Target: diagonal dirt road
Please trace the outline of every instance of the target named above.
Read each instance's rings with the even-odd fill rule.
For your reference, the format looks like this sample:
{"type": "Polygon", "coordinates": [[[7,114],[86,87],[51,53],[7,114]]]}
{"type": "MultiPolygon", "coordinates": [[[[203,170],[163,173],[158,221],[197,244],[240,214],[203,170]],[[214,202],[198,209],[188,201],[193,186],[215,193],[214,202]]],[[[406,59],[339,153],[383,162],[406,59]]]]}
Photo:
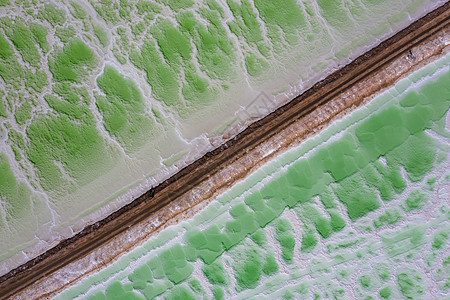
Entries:
{"type": "Polygon", "coordinates": [[[185,168],[158,186],[150,190],[134,201],[101,221],[89,226],[73,237],[63,241],[53,248],[0,278],[0,299],[14,298],[19,299],[45,298],[70,285],[87,273],[94,271],[112,260],[131,247],[136,245],[165,224],[190,208],[215,195],[216,192],[224,189],[245,176],[257,166],[293,142],[298,141],[313,133],[345,110],[361,104],[364,98],[392,84],[401,76],[401,72],[394,77],[379,79],[377,85],[356,97],[350,98],[341,105],[329,107],[333,101],[364,82],[381,74],[383,70],[404,62],[410,49],[414,49],[425,43],[431,43],[429,53],[407,66],[402,65],[406,72],[410,70],[417,64],[443,52],[450,35],[450,1],[442,6],[356,59],[348,65],[332,74],[290,102],[264,118],[252,124],[245,130],[234,138],[185,168]],[[95,257],[96,264],[82,274],[66,269],[78,264],[80,269],[86,265],[85,257],[95,257]],[[314,122],[309,119],[318,114],[329,114],[323,121],[314,122]],[[156,225],[150,225],[156,216],[165,219],[156,225]],[[275,150],[267,152],[268,145],[278,143],[275,150]],[[124,237],[128,242],[119,243],[120,237],[124,237]],[[99,249],[108,255],[98,256],[99,249]],[[301,132],[292,132],[296,128],[301,128],[301,132]],[[72,274],[61,279],[62,274],[72,274]],[[128,237],[134,233],[132,242],[128,237]]]}

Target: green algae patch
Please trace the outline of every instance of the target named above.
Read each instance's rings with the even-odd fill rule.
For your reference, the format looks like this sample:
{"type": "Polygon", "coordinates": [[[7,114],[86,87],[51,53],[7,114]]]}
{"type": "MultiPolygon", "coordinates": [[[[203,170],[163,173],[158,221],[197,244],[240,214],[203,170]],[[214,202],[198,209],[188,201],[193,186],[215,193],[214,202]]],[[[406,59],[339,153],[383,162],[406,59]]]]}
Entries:
{"type": "Polygon", "coordinates": [[[75,37],[76,33],[76,31],[74,27],[72,26],[68,26],[66,27],[57,27],[55,31],[55,36],[56,36],[62,41],[60,42],[66,43],[70,41],[71,39],[75,37]]]}
{"type": "MultiPolygon", "coordinates": [[[[74,109],[74,104],[83,104],[77,106],[90,105],[90,97],[88,91],[86,87],[78,87],[73,85],[69,82],[64,82],[58,83],[53,84],[52,88],[53,92],[67,102],[71,104],[74,109]]],[[[47,94],[49,97],[54,95],[47,94]]]]}
{"type": "Polygon", "coordinates": [[[117,70],[110,66],[106,66],[102,75],[97,78],[97,84],[105,96],[96,95],[96,104],[103,117],[104,126],[109,133],[116,138],[123,147],[128,151],[133,151],[145,144],[151,132],[153,125],[153,121],[145,112],[144,102],[141,94],[135,83],[130,79],[124,78],[117,70]]]}
{"type": "Polygon", "coordinates": [[[418,92],[414,91],[411,91],[406,94],[403,97],[400,101],[399,104],[403,107],[415,107],[419,102],[420,104],[420,96],[418,92]]]}
{"type": "Polygon", "coordinates": [[[24,81],[25,87],[29,90],[33,90],[33,92],[41,93],[42,92],[44,87],[48,85],[48,81],[47,74],[42,70],[36,70],[35,72],[29,71],[24,74],[25,83],[24,81]]]}
{"type": "Polygon", "coordinates": [[[277,273],[279,269],[278,263],[277,263],[273,253],[269,253],[266,257],[264,264],[262,268],[263,273],[267,275],[271,275],[277,273]]]}
{"type": "Polygon", "coordinates": [[[0,117],[2,117],[7,118],[8,116],[7,110],[3,101],[3,97],[0,97],[0,117]]]}
{"type": "Polygon", "coordinates": [[[280,29],[281,29],[284,35],[285,39],[289,44],[294,45],[299,42],[297,30],[306,24],[305,17],[301,9],[297,4],[295,0],[276,1],[268,0],[255,0],[254,3],[258,11],[260,16],[267,26],[269,36],[273,43],[279,42],[281,34],[280,29]]]}
{"type": "Polygon", "coordinates": [[[44,20],[48,21],[52,26],[58,25],[61,26],[65,23],[66,19],[66,15],[65,10],[58,8],[55,4],[51,3],[49,4],[45,4],[43,9],[39,10],[37,17],[44,20]]]}
{"type": "Polygon", "coordinates": [[[227,281],[226,277],[225,270],[222,263],[220,261],[216,260],[216,261],[208,265],[205,265],[202,269],[202,270],[204,274],[211,284],[219,284],[226,285],[227,281]]]}
{"type": "Polygon", "coordinates": [[[185,249],[187,257],[189,261],[195,261],[198,257],[202,259],[206,264],[210,264],[218,257],[223,253],[224,249],[224,244],[222,243],[229,241],[226,236],[221,233],[219,228],[216,224],[203,231],[193,230],[188,231],[185,237],[186,241],[185,249]]]}
{"type": "Polygon", "coordinates": [[[351,220],[353,221],[357,219],[378,208],[379,208],[380,204],[378,200],[377,195],[374,190],[366,187],[360,175],[353,175],[341,181],[339,186],[335,188],[335,192],[340,201],[345,204],[347,208],[347,212],[351,220]]]}
{"type": "Polygon", "coordinates": [[[71,11],[71,13],[74,18],[81,19],[81,20],[86,18],[87,16],[87,14],[85,10],[82,5],[75,1],[70,1],[70,4],[72,8],[71,11]]]}
{"type": "Polygon", "coordinates": [[[446,243],[448,239],[449,233],[446,231],[441,231],[436,234],[435,235],[432,242],[432,247],[435,249],[442,249],[443,247],[446,243]]]}
{"type": "MultiPolygon", "coordinates": [[[[110,167],[110,160],[104,153],[106,148],[103,140],[96,129],[93,117],[89,110],[85,108],[85,113],[81,119],[84,122],[75,122],[66,115],[41,117],[33,121],[27,128],[26,133],[29,139],[29,144],[26,151],[28,159],[33,163],[37,170],[42,187],[46,190],[65,190],[74,188],[74,183],[81,184],[85,184],[102,173],[105,169],[110,167]],[[99,166],[94,169],[93,166],[99,166]]],[[[71,107],[76,107],[79,103],[74,103],[71,107]]]]}
{"type": "Polygon", "coordinates": [[[22,104],[16,108],[14,115],[15,119],[16,120],[18,124],[22,125],[26,123],[26,121],[30,119],[32,115],[31,114],[32,106],[29,99],[26,99],[23,104],[22,104]]]}
{"type": "Polygon", "coordinates": [[[293,263],[293,255],[295,244],[295,239],[293,233],[292,235],[293,228],[290,222],[286,219],[279,219],[275,227],[275,239],[279,242],[282,249],[281,255],[284,261],[288,263],[293,263]]]}
{"type": "Polygon", "coordinates": [[[164,57],[166,62],[170,65],[175,69],[179,69],[181,64],[182,60],[187,60],[191,57],[192,48],[189,37],[186,33],[181,31],[177,28],[168,20],[162,20],[164,21],[159,21],[154,25],[152,26],[151,31],[156,40],[160,50],[164,57]]]}
{"type": "Polygon", "coordinates": [[[392,291],[390,286],[387,286],[379,290],[379,296],[383,299],[389,299],[391,295],[392,291]]]}
{"type": "MultiPolygon", "coordinates": [[[[27,72],[20,64],[15,57],[11,55],[6,59],[1,59],[0,70],[0,76],[5,82],[7,84],[11,86],[16,89],[21,89],[21,80],[26,76],[27,72]]],[[[7,98],[8,102],[11,104],[12,100],[7,98]]],[[[12,94],[14,93],[10,93],[10,95],[12,94]]]]}
{"type": "Polygon", "coordinates": [[[49,69],[53,75],[53,79],[57,81],[65,81],[80,82],[88,73],[85,68],[91,69],[97,65],[97,60],[93,52],[82,40],[77,38],[66,44],[62,50],[56,52],[53,58],[49,59],[49,69]]]}
{"type": "Polygon", "coordinates": [[[329,212],[330,216],[330,223],[331,229],[335,232],[341,231],[346,225],[346,223],[344,219],[337,212],[331,211],[329,212]]]}
{"type": "Polygon", "coordinates": [[[48,31],[46,27],[44,25],[36,23],[31,23],[29,27],[31,32],[33,33],[34,39],[38,44],[45,55],[50,49],[50,47],[47,38],[48,31]]]}
{"type": "Polygon", "coordinates": [[[416,210],[422,208],[427,200],[428,200],[428,195],[424,192],[422,190],[416,189],[412,191],[411,192],[405,201],[404,205],[404,209],[407,211],[416,210]]]}
{"type": "Polygon", "coordinates": [[[160,13],[162,9],[160,5],[159,6],[156,2],[145,0],[139,0],[136,4],[137,14],[146,16],[150,19],[153,19],[153,14],[156,13],[160,13]]]}
{"type": "Polygon", "coordinates": [[[262,193],[253,193],[247,197],[244,201],[255,213],[255,221],[262,227],[266,226],[269,223],[279,215],[270,205],[270,201],[265,202],[261,194],[262,193]]]}
{"type": "Polygon", "coordinates": [[[108,36],[105,30],[102,26],[93,24],[93,30],[95,35],[102,46],[104,47],[108,46],[109,42],[108,36]]]}
{"type": "Polygon", "coordinates": [[[106,290],[105,295],[106,299],[117,300],[127,299],[128,300],[144,300],[145,298],[138,294],[132,291],[126,291],[123,284],[118,281],[116,281],[111,284],[110,284],[106,290]]]}
{"type": "Polygon", "coordinates": [[[261,226],[257,223],[256,214],[249,210],[245,203],[241,203],[234,206],[230,209],[230,214],[234,219],[234,220],[227,222],[225,226],[225,235],[226,239],[223,244],[227,250],[242,241],[247,235],[255,232],[261,226]]]}
{"type": "Polygon", "coordinates": [[[187,262],[183,248],[180,244],[176,244],[175,246],[169,249],[162,252],[159,257],[162,261],[162,266],[166,276],[171,281],[175,284],[182,282],[190,276],[193,270],[193,266],[187,262]]]}
{"type": "MultiPolygon", "coordinates": [[[[377,171],[381,173],[384,178],[386,178],[386,185],[392,185],[394,191],[398,194],[402,193],[406,187],[406,181],[401,174],[400,171],[399,165],[395,165],[395,164],[389,161],[387,166],[383,166],[381,163],[377,162],[375,164],[377,171]]],[[[382,191],[384,190],[380,188],[380,194],[383,199],[383,200],[387,200],[389,198],[384,197],[382,191]]],[[[383,184],[382,182],[380,186],[384,186],[384,182],[383,184]]],[[[390,187],[386,187],[387,190],[390,187]]]]}
{"type": "Polygon", "coordinates": [[[357,146],[355,138],[351,135],[347,133],[344,137],[337,141],[332,143],[325,148],[318,150],[314,158],[314,162],[319,161],[322,163],[315,163],[321,167],[326,171],[330,173],[337,182],[355,173],[359,169],[358,165],[363,165],[367,163],[367,158],[362,154],[356,150],[357,146]]]}
{"type": "Polygon", "coordinates": [[[166,300],[176,300],[180,299],[187,300],[194,300],[198,299],[194,296],[190,290],[183,286],[176,286],[172,289],[171,289],[169,293],[163,298],[166,300]]]}
{"type": "Polygon", "coordinates": [[[390,279],[391,275],[390,266],[386,263],[376,263],[374,267],[375,272],[382,281],[384,282],[390,279]]]}
{"type": "Polygon", "coordinates": [[[189,285],[192,290],[196,293],[199,293],[203,291],[203,288],[200,281],[198,279],[194,279],[190,281],[189,280],[189,285]]]}
{"type": "Polygon", "coordinates": [[[240,1],[240,4],[232,0],[227,1],[228,6],[236,19],[227,23],[230,29],[234,34],[243,36],[248,44],[255,44],[258,42],[263,40],[263,36],[260,24],[257,18],[257,15],[253,9],[251,3],[247,0],[240,1]]]}
{"type": "Polygon", "coordinates": [[[24,138],[22,134],[13,129],[10,129],[8,133],[8,142],[10,142],[12,146],[15,156],[16,160],[20,161],[22,157],[18,149],[25,150],[26,148],[26,144],[24,138]]]}
{"type": "Polygon", "coordinates": [[[434,145],[434,140],[424,132],[419,132],[409,137],[406,142],[389,154],[387,158],[397,162],[405,167],[410,180],[415,182],[421,180],[427,172],[428,172],[432,169],[435,162],[436,154],[436,149],[434,145]]]}
{"type": "Polygon", "coordinates": [[[291,290],[286,290],[283,294],[282,299],[291,300],[289,299],[294,299],[295,295],[294,294],[291,290]]]}
{"type": "Polygon", "coordinates": [[[317,2],[321,10],[321,12],[326,21],[334,27],[346,27],[346,25],[349,25],[350,21],[347,10],[346,4],[336,1],[318,0],[317,2]]]}
{"type": "Polygon", "coordinates": [[[259,251],[255,248],[249,248],[244,249],[239,258],[234,260],[233,268],[235,271],[235,275],[238,285],[240,289],[248,289],[256,287],[259,281],[262,274],[262,270],[263,262],[260,255],[259,251]]]}
{"type": "Polygon", "coordinates": [[[177,11],[181,9],[186,9],[191,7],[194,5],[194,1],[192,0],[158,0],[158,2],[162,3],[170,7],[172,10],[177,11]]]}
{"type": "Polygon", "coordinates": [[[150,268],[147,264],[142,264],[144,265],[139,266],[135,271],[128,276],[129,280],[133,283],[133,287],[136,289],[144,289],[147,285],[147,283],[152,283],[153,281],[153,277],[152,272],[150,268]]]}
{"type": "Polygon", "coordinates": [[[330,189],[327,187],[318,195],[320,198],[320,200],[323,205],[326,209],[330,209],[338,207],[336,202],[333,198],[333,196],[330,189]]]}
{"type": "Polygon", "coordinates": [[[264,230],[260,229],[259,229],[249,237],[251,237],[251,238],[255,243],[261,247],[263,247],[266,245],[267,241],[267,239],[264,230]]]}
{"type": "Polygon", "coordinates": [[[393,186],[392,180],[390,180],[386,171],[386,167],[378,161],[377,161],[369,165],[362,170],[362,174],[365,180],[368,185],[377,189],[380,193],[382,200],[388,201],[394,198],[395,194],[395,190],[393,186]]]}
{"type": "Polygon", "coordinates": [[[169,106],[180,104],[181,100],[178,92],[180,85],[178,78],[177,73],[163,61],[157,51],[153,42],[145,41],[139,52],[133,50],[130,54],[130,60],[135,66],[145,71],[147,75],[147,82],[151,85],[153,96],[158,100],[162,101],[169,106]]]}
{"type": "Polygon", "coordinates": [[[2,34],[0,32],[0,56],[2,59],[6,59],[13,55],[13,50],[10,44],[2,34]]]}
{"type": "Polygon", "coordinates": [[[381,155],[383,155],[401,145],[409,136],[409,130],[405,129],[402,123],[403,118],[402,110],[395,106],[391,106],[385,109],[380,112],[375,114],[366,120],[357,127],[355,132],[366,157],[373,161],[377,159],[381,155]]]}
{"type": "Polygon", "coordinates": [[[343,220],[336,212],[330,211],[328,212],[333,219],[333,225],[331,223],[331,217],[330,219],[324,216],[322,212],[316,207],[314,202],[312,200],[311,202],[298,205],[294,208],[297,214],[303,223],[307,226],[314,226],[317,232],[324,238],[329,237],[332,232],[332,226],[336,226],[335,227],[336,231],[340,231],[339,227],[345,226],[345,222],[342,224],[343,220]]]}
{"type": "Polygon", "coordinates": [[[228,36],[225,29],[222,24],[217,10],[203,10],[203,16],[210,22],[206,26],[197,20],[191,12],[182,12],[177,18],[181,30],[189,32],[197,50],[197,59],[200,65],[201,70],[211,79],[217,79],[224,81],[231,79],[234,75],[233,68],[235,64],[235,53],[232,42],[228,36]]]}
{"type": "Polygon", "coordinates": [[[160,257],[152,257],[147,263],[147,264],[152,271],[152,276],[156,279],[160,279],[164,278],[164,270],[163,268],[161,259],[158,258],[160,257]]]}
{"type": "Polygon", "coordinates": [[[189,101],[186,106],[191,109],[195,109],[200,108],[206,104],[211,102],[218,94],[216,89],[211,87],[209,82],[207,78],[202,77],[198,75],[193,64],[188,63],[185,68],[185,76],[186,82],[182,88],[182,94],[185,100],[189,101]]]}
{"type": "Polygon", "coordinates": [[[358,280],[361,286],[365,289],[369,290],[373,288],[373,282],[370,275],[366,274],[359,276],[358,280]]]}
{"type": "Polygon", "coordinates": [[[142,294],[144,295],[146,299],[152,299],[164,293],[168,288],[167,286],[162,283],[153,283],[152,285],[148,285],[145,289],[142,290],[142,294]]]}
{"type": "Polygon", "coordinates": [[[224,292],[223,288],[215,286],[212,289],[213,295],[213,299],[218,300],[223,300],[224,298],[224,292]]]}
{"type": "MultiPolygon", "coordinates": [[[[6,211],[6,219],[9,220],[16,218],[19,218],[23,215],[29,210],[31,203],[31,192],[25,183],[17,181],[15,176],[11,169],[11,167],[7,157],[4,153],[0,153],[0,197],[6,201],[7,205],[2,206],[6,211]]],[[[0,227],[4,227],[2,223],[4,222],[0,221],[0,227]]]]}
{"type": "Polygon", "coordinates": [[[90,114],[89,109],[85,106],[77,106],[70,102],[66,99],[62,100],[56,96],[47,94],[44,98],[50,107],[56,112],[60,114],[66,115],[68,117],[72,120],[83,120],[86,116],[90,114]]]}
{"type": "Polygon", "coordinates": [[[248,73],[252,76],[257,76],[263,73],[269,66],[268,62],[263,58],[259,57],[252,53],[245,57],[245,65],[248,73]]]}
{"type": "Polygon", "coordinates": [[[317,238],[312,230],[305,230],[307,231],[302,234],[301,251],[304,252],[308,252],[314,249],[318,242],[317,238]]]}
{"type": "Polygon", "coordinates": [[[29,28],[20,20],[15,20],[14,24],[10,26],[6,32],[7,36],[8,36],[15,47],[19,52],[23,60],[31,65],[36,67],[40,63],[41,57],[34,43],[35,39],[33,34],[29,28]]]}
{"type": "MultiPolygon", "coordinates": [[[[102,1],[100,2],[92,3],[93,7],[100,17],[101,17],[107,22],[109,22],[115,24],[119,21],[120,18],[118,10],[118,5],[112,1],[102,1]]],[[[127,5],[129,1],[123,1],[120,3],[127,5]]],[[[123,9],[124,17],[125,17],[127,11],[123,9]]],[[[130,20],[126,20],[130,22],[132,21],[130,20]]]]}
{"type": "Polygon", "coordinates": [[[383,226],[390,225],[392,225],[398,222],[401,218],[402,217],[399,210],[397,209],[387,209],[384,213],[380,214],[375,220],[374,218],[373,224],[375,228],[379,228],[383,226]]]}
{"type": "Polygon", "coordinates": [[[314,221],[317,232],[323,237],[321,238],[327,238],[331,235],[332,229],[329,220],[323,217],[319,217],[314,221]]]}
{"type": "Polygon", "coordinates": [[[396,277],[396,281],[399,289],[403,296],[408,299],[416,299],[420,297],[424,294],[425,290],[423,279],[422,275],[415,269],[408,269],[397,273],[396,277]]]}
{"type": "Polygon", "coordinates": [[[437,178],[438,177],[435,176],[431,177],[427,179],[425,187],[430,191],[434,191],[435,190],[435,186],[437,178]]]}

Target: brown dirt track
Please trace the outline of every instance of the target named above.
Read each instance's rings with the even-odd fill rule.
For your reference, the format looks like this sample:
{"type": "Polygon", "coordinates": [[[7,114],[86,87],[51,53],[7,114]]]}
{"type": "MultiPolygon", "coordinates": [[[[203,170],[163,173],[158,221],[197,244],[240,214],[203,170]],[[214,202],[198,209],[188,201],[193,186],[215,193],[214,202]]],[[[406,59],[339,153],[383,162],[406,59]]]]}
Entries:
{"type": "MultiPolygon", "coordinates": [[[[300,141],[326,124],[343,112],[362,103],[365,98],[393,84],[402,74],[386,78],[381,76],[377,86],[367,90],[357,97],[349,97],[341,103],[330,108],[332,101],[366,80],[380,75],[383,69],[390,67],[399,60],[403,62],[407,52],[439,35],[449,37],[450,1],[432,12],[318,83],[302,94],[264,118],[252,124],[234,138],[204,156],[159,185],[103,220],[87,227],[73,237],[65,240],[43,254],[0,277],[0,299],[16,298],[21,299],[48,297],[79,279],[83,275],[73,275],[73,278],[55,278],[49,281],[44,281],[73,263],[77,263],[100,248],[108,248],[108,255],[99,257],[96,265],[86,272],[91,272],[106,264],[131,247],[138,244],[166,223],[174,220],[182,213],[205,200],[209,199],[238,180],[244,177],[262,163],[292,144],[300,141]],[[130,242],[122,242],[119,247],[115,247],[120,236],[129,237],[133,231],[140,233],[130,242]],[[320,121],[309,120],[321,110],[327,117],[320,121]],[[268,143],[277,143],[276,150],[267,154],[268,143]],[[155,225],[150,220],[162,215],[164,220],[155,225]]],[[[415,64],[423,62],[443,51],[445,46],[436,47],[426,56],[415,64]]],[[[415,65],[405,66],[405,72],[410,71],[415,65]]]]}

